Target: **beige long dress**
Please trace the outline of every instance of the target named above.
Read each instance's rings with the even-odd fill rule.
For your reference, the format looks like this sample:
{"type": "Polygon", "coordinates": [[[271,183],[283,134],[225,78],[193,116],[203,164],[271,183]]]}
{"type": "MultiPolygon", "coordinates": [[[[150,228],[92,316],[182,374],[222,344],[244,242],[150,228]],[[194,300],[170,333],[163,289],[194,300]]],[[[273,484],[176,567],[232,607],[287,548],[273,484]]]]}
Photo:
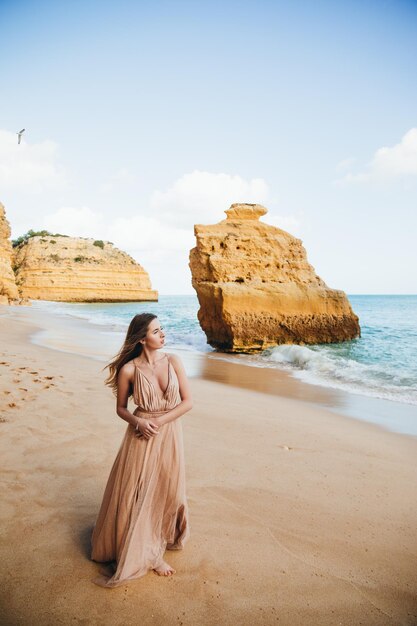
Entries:
{"type": "MultiPolygon", "coordinates": [[[[183,443],[181,418],[160,426],[158,434],[148,440],[135,436],[135,428],[129,424],[109,476],[101,506],[92,536],[92,560],[100,562],[117,562],[111,573],[102,571],[102,575],[93,581],[105,587],[114,587],[128,580],[140,577],[159,565],[166,549],[175,550],[182,549],[189,535],[188,510],[186,497],[183,443]]],[[[168,366],[168,385],[163,393],[141,371],[134,361],[135,367],[133,398],[136,405],[135,415],[151,419],[172,409],[180,403],[179,385],[175,370],[166,354],[168,366]]]]}

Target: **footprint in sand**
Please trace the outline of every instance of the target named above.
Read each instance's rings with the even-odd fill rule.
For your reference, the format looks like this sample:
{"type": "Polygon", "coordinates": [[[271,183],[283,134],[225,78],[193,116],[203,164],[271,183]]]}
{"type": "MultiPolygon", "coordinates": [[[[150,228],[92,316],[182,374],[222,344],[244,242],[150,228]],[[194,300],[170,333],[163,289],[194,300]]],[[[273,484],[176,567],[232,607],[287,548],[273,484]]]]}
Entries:
{"type": "Polygon", "coordinates": [[[2,393],[5,395],[9,395],[11,392],[7,390],[4,390],[2,393]]]}
{"type": "Polygon", "coordinates": [[[46,380],[52,380],[55,378],[52,376],[48,376],[44,377],[46,380]]]}
{"type": "Polygon", "coordinates": [[[20,388],[19,386],[19,390],[26,392],[29,390],[25,388],[20,388]]]}
{"type": "Polygon", "coordinates": [[[16,403],[12,402],[8,404],[9,408],[17,408],[17,407],[16,403]]]}
{"type": "Polygon", "coordinates": [[[13,383],[19,384],[21,381],[20,379],[13,379],[13,383]]]}
{"type": "Polygon", "coordinates": [[[312,449],[297,447],[292,447],[285,445],[279,445],[278,447],[286,451],[299,451],[310,452],[314,452],[314,450],[312,449]]]}
{"type": "Polygon", "coordinates": [[[4,423],[8,422],[8,420],[2,416],[0,416],[0,423],[4,423]]]}
{"type": "Polygon", "coordinates": [[[25,370],[29,368],[26,367],[20,367],[16,369],[20,370],[25,370]]]}
{"type": "Polygon", "coordinates": [[[33,371],[29,373],[33,375],[37,375],[40,374],[36,371],[33,371]]]}
{"type": "Polygon", "coordinates": [[[10,364],[7,362],[0,362],[0,366],[1,365],[9,366],[10,364]]]}

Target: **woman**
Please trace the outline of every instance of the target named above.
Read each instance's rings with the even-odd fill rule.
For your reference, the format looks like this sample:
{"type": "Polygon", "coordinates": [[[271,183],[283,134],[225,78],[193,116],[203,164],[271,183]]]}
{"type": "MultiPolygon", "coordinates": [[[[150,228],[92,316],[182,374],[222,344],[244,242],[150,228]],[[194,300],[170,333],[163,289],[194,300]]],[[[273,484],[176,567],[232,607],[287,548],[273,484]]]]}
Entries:
{"type": "Polygon", "coordinates": [[[119,353],[109,365],[109,375],[106,382],[117,394],[117,414],[128,423],[125,435],[109,476],[103,499],[92,537],[92,559],[101,562],[115,562],[112,575],[103,576],[93,582],[103,586],[113,587],[131,579],[145,575],[151,569],[160,575],[170,576],[176,572],[163,558],[165,549],[177,550],[182,548],[189,535],[188,510],[186,499],[182,428],[179,418],[193,407],[188,381],[181,360],[176,356],[158,352],[164,344],[165,335],[156,315],[145,313],[135,316],[130,323],[124,343],[119,353]],[[131,413],[127,407],[130,394],[138,407],[131,413]]]}

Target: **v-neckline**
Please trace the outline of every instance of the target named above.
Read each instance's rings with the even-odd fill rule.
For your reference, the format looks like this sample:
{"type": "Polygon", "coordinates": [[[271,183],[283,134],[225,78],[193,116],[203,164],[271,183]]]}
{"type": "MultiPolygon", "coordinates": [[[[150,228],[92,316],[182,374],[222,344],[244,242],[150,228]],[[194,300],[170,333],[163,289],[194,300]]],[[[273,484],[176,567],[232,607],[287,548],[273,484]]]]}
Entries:
{"type": "Polygon", "coordinates": [[[161,397],[160,394],[156,394],[163,400],[168,390],[170,382],[170,362],[168,357],[167,356],[168,364],[168,382],[165,391],[162,391],[158,384],[158,388],[156,386],[143,372],[139,366],[138,367],[134,360],[134,363],[136,367],[142,375],[147,381],[154,389],[156,392],[159,388],[159,392],[163,394],[162,395],[161,397]]]}

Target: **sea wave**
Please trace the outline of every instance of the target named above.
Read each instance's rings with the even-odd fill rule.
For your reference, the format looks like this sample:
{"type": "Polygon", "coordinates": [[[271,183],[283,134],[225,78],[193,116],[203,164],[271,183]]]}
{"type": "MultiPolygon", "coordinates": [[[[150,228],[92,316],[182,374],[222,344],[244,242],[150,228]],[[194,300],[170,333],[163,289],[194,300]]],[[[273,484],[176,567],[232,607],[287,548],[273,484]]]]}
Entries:
{"type": "Polygon", "coordinates": [[[417,385],[415,379],[409,375],[409,372],[401,370],[398,366],[394,369],[389,367],[386,362],[367,363],[347,358],[331,352],[331,348],[319,346],[311,347],[295,345],[281,345],[267,351],[263,354],[262,359],[291,371],[299,379],[313,384],[332,387],[372,396],[413,404],[417,404],[417,385]]]}

